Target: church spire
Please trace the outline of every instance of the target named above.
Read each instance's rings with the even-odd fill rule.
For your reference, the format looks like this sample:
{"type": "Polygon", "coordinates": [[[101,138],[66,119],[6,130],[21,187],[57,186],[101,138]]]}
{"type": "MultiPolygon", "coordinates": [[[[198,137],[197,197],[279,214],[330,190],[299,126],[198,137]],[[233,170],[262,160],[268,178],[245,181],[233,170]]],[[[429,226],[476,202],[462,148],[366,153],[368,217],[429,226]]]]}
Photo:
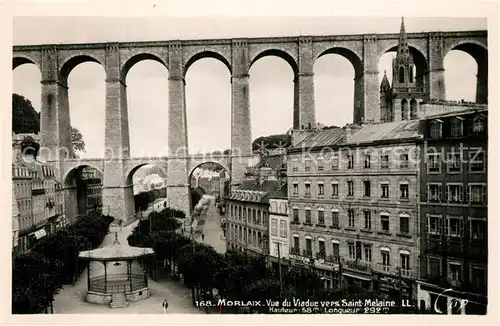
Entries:
{"type": "Polygon", "coordinates": [[[399,41],[397,49],[397,62],[401,64],[408,64],[413,63],[413,58],[409,50],[408,41],[406,33],[404,21],[404,17],[402,17],[401,24],[399,39],[399,41]]]}
{"type": "Polygon", "coordinates": [[[383,91],[390,89],[390,84],[386,74],[386,70],[384,70],[384,75],[382,81],[381,80],[380,90],[383,91]]]}

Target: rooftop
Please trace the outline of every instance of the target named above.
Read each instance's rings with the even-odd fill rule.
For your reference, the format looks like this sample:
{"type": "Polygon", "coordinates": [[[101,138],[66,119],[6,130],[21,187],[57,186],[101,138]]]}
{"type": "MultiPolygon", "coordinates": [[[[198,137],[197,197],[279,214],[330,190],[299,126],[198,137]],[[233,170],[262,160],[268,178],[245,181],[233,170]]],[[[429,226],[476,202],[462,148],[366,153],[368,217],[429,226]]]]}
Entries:
{"type": "Polygon", "coordinates": [[[444,118],[454,116],[466,115],[468,114],[481,113],[487,115],[487,111],[489,111],[485,108],[465,108],[467,109],[456,110],[451,112],[447,112],[433,115],[426,116],[425,119],[427,120],[440,118],[444,118]]]}
{"type": "Polygon", "coordinates": [[[119,241],[117,233],[115,233],[115,240],[113,244],[105,247],[94,249],[95,250],[81,251],[79,254],[79,258],[94,260],[99,261],[108,261],[131,260],[136,259],[140,257],[154,254],[154,250],[150,248],[134,247],[127,245],[129,244],[121,245],[119,241]]]}
{"type": "Polygon", "coordinates": [[[368,143],[383,140],[393,140],[413,138],[419,137],[419,120],[407,120],[403,121],[382,123],[375,123],[362,126],[362,128],[354,132],[351,136],[344,144],[355,144],[368,143]]]}

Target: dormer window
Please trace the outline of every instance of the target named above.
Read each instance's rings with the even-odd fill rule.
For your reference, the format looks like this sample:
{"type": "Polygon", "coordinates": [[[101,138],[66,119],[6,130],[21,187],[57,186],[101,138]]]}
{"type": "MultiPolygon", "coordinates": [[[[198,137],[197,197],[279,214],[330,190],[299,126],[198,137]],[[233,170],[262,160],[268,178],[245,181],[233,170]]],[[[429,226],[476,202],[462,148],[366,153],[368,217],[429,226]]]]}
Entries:
{"type": "Polygon", "coordinates": [[[484,130],[484,118],[482,117],[476,117],[473,121],[473,131],[476,132],[483,132],[484,130]]]}
{"type": "Polygon", "coordinates": [[[463,118],[459,117],[455,117],[451,119],[450,133],[451,137],[461,137],[463,134],[463,118]]]}
{"type": "Polygon", "coordinates": [[[430,137],[434,139],[438,139],[442,138],[442,123],[443,121],[438,119],[434,119],[430,124],[430,137]]]}

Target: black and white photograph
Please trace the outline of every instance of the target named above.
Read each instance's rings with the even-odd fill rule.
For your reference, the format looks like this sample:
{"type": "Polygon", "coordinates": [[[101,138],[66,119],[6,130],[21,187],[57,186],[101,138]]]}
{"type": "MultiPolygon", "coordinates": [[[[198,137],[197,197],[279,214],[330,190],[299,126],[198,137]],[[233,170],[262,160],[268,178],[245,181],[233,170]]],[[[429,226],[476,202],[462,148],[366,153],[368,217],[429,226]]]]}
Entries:
{"type": "Polygon", "coordinates": [[[254,16],[242,17],[80,16],[12,16],[12,58],[11,173],[12,211],[11,256],[11,314],[82,314],[233,315],[238,314],[289,315],[481,315],[498,314],[496,304],[488,304],[488,276],[498,278],[488,271],[489,238],[488,225],[489,132],[494,132],[488,119],[490,26],[486,15],[469,17],[423,16],[398,12],[380,16],[254,16]]]}

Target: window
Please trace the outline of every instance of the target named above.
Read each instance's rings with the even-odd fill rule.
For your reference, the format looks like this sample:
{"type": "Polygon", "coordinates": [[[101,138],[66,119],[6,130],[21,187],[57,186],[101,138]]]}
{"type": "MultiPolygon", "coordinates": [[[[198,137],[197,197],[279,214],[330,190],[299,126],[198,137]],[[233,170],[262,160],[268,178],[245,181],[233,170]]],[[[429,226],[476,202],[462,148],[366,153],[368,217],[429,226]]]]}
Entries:
{"type": "MultiPolygon", "coordinates": [[[[417,109],[417,101],[414,99],[412,99],[410,103],[410,119],[413,120],[418,118],[417,109]]],[[[414,70],[409,70],[412,71],[414,70]]],[[[414,81],[409,81],[412,82],[414,81]]]]}
{"type": "Polygon", "coordinates": [[[409,217],[407,216],[400,216],[400,233],[404,234],[408,234],[410,233],[409,228],[409,217]]]}
{"type": "Polygon", "coordinates": [[[367,262],[371,262],[372,258],[372,250],[371,245],[364,245],[364,260],[367,262]]]}
{"type": "Polygon", "coordinates": [[[463,186],[460,184],[448,184],[447,187],[447,201],[455,203],[462,202],[463,198],[463,186]]]}
{"type": "Polygon", "coordinates": [[[355,251],[355,247],[354,243],[350,242],[349,244],[348,242],[348,246],[349,258],[351,259],[355,259],[356,255],[355,251]]]}
{"type": "Polygon", "coordinates": [[[295,235],[294,236],[294,249],[297,251],[295,251],[297,254],[299,250],[300,252],[300,245],[299,236],[295,235]]]}
{"type": "Polygon", "coordinates": [[[441,259],[433,257],[429,257],[428,260],[428,271],[429,277],[431,280],[433,279],[441,276],[441,259]]]}
{"type": "Polygon", "coordinates": [[[485,239],[486,222],[484,220],[474,219],[470,219],[469,222],[469,227],[470,239],[473,240],[481,240],[485,239]]]}
{"type": "Polygon", "coordinates": [[[463,134],[463,118],[457,117],[453,118],[452,118],[450,122],[450,133],[451,137],[461,137],[463,134]]]}
{"type": "Polygon", "coordinates": [[[468,198],[470,203],[484,203],[485,199],[485,186],[483,185],[469,185],[469,198],[468,198]]]}
{"type": "Polygon", "coordinates": [[[338,183],[332,183],[332,196],[338,196],[338,183]]]}
{"type": "Polygon", "coordinates": [[[435,120],[431,122],[430,127],[430,137],[434,139],[440,139],[442,136],[442,121],[440,120],[435,120]]]}
{"type": "Polygon", "coordinates": [[[339,212],[337,211],[332,211],[332,225],[333,227],[337,227],[338,229],[339,225],[339,212]]]}
{"type": "Polygon", "coordinates": [[[365,154],[364,159],[364,168],[368,168],[369,170],[371,163],[371,158],[369,154],[365,154]]]}
{"type": "Polygon", "coordinates": [[[305,185],[305,196],[310,196],[310,185],[311,184],[307,183],[305,185]]]}
{"type": "Polygon", "coordinates": [[[403,253],[400,254],[401,268],[403,270],[409,270],[410,268],[410,259],[409,254],[403,253]]]}
{"type": "Polygon", "coordinates": [[[482,148],[474,149],[471,148],[469,151],[469,161],[470,171],[473,172],[484,172],[485,161],[484,158],[484,152],[482,148]]]}
{"type": "Polygon", "coordinates": [[[364,189],[364,197],[369,197],[371,196],[370,181],[363,181],[364,189]]]}
{"type": "Polygon", "coordinates": [[[409,165],[409,158],[408,154],[400,154],[400,168],[407,168],[409,165]]]}
{"type": "Polygon", "coordinates": [[[324,169],[324,158],[322,157],[318,157],[317,162],[317,170],[319,171],[323,171],[324,169]]]}
{"type": "Polygon", "coordinates": [[[354,196],[354,182],[352,181],[347,181],[348,191],[347,196],[354,196]]]}
{"type": "Polygon", "coordinates": [[[477,266],[473,266],[472,265],[471,270],[470,280],[473,285],[479,288],[484,288],[485,284],[486,284],[485,275],[485,269],[481,267],[477,266]]]}
{"type": "Polygon", "coordinates": [[[349,209],[347,210],[348,216],[348,225],[349,227],[354,228],[355,226],[355,216],[354,211],[353,209],[349,209]]]}
{"type": "Polygon", "coordinates": [[[431,202],[437,202],[441,201],[441,185],[439,184],[428,184],[428,195],[427,193],[428,201],[431,202]]]}
{"type": "Polygon", "coordinates": [[[280,237],[285,238],[287,237],[287,231],[288,227],[287,226],[287,222],[285,221],[280,221],[280,229],[279,234],[280,232],[280,237]]]}
{"type": "Polygon", "coordinates": [[[427,169],[428,173],[439,173],[440,171],[440,154],[438,153],[428,153],[427,156],[427,169]]]}
{"type": "Polygon", "coordinates": [[[319,185],[318,183],[318,194],[319,196],[323,196],[324,194],[324,184],[320,183],[319,185]]]}
{"type": "Polygon", "coordinates": [[[390,266],[390,255],[389,251],[385,250],[381,250],[382,265],[385,266],[390,266]]]}
{"type": "Polygon", "coordinates": [[[333,242],[332,245],[332,255],[335,257],[339,257],[339,243],[337,243],[333,242]]]}
{"type": "Polygon", "coordinates": [[[353,169],[354,167],[354,156],[352,154],[348,154],[347,157],[348,164],[347,169],[353,169]]]}
{"type": "Polygon", "coordinates": [[[310,171],[311,169],[311,160],[308,158],[306,158],[304,162],[305,166],[305,171],[310,171]]]}
{"type": "Polygon", "coordinates": [[[325,225],[324,210],[320,209],[322,210],[318,210],[318,223],[319,225],[323,225],[323,226],[325,225]]]}
{"type": "Polygon", "coordinates": [[[369,211],[364,211],[364,229],[369,230],[371,229],[371,212],[369,211]]]}
{"type": "Polygon", "coordinates": [[[305,212],[305,224],[311,224],[311,211],[310,209],[306,209],[305,212]]]}
{"type": "Polygon", "coordinates": [[[446,223],[445,228],[445,235],[453,237],[463,237],[464,230],[462,217],[454,216],[447,216],[445,223],[446,223]]]}
{"type": "Polygon", "coordinates": [[[459,286],[462,279],[462,267],[460,263],[456,262],[449,262],[448,268],[449,272],[449,278],[451,283],[455,286],[459,286]]]}
{"type": "Polygon", "coordinates": [[[389,216],[387,215],[381,215],[381,230],[385,232],[389,232],[389,216]]]}
{"type": "Polygon", "coordinates": [[[292,164],[292,171],[294,171],[294,172],[298,171],[298,161],[295,159],[293,159],[292,164]]]}
{"type": "Polygon", "coordinates": [[[298,185],[299,184],[295,183],[293,185],[293,195],[298,195],[298,185]]]}
{"type": "Polygon", "coordinates": [[[276,218],[272,218],[271,221],[271,233],[273,236],[277,236],[278,234],[277,228],[278,226],[278,222],[276,218]]]}
{"type": "Polygon", "coordinates": [[[398,77],[399,83],[404,83],[405,81],[405,77],[404,79],[405,75],[404,77],[405,70],[403,66],[400,66],[399,69],[398,73],[398,77]]]}
{"type": "Polygon", "coordinates": [[[438,235],[442,234],[442,217],[439,215],[428,215],[427,222],[427,233],[430,234],[438,235]]]}
{"type": "Polygon", "coordinates": [[[481,132],[484,131],[484,119],[480,117],[476,118],[475,118],[473,122],[473,131],[477,133],[477,132],[481,132]]]}
{"type": "Polygon", "coordinates": [[[381,184],[381,198],[389,198],[389,184],[385,183],[381,184]]]}
{"type": "Polygon", "coordinates": [[[448,154],[448,158],[447,165],[448,172],[460,172],[461,170],[461,157],[460,153],[455,153],[453,152],[448,154]]]}
{"type": "Polygon", "coordinates": [[[339,162],[338,157],[337,155],[333,155],[331,159],[331,162],[332,170],[337,170],[338,168],[338,164],[339,162]]]}
{"type": "Polygon", "coordinates": [[[388,168],[389,166],[389,155],[385,155],[387,154],[381,156],[381,168],[388,168]]]}
{"type": "Polygon", "coordinates": [[[408,118],[408,101],[405,99],[404,98],[401,102],[401,120],[407,120],[408,118]]]}
{"type": "Polygon", "coordinates": [[[311,238],[306,238],[306,255],[311,256],[312,254],[312,242],[311,238]]]}
{"type": "Polygon", "coordinates": [[[400,184],[400,198],[403,199],[408,199],[409,197],[408,191],[409,187],[409,185],[407,184],[400,184]]]}
{"type": "Polygon", "coordinates": [[[324,240],[318,240],[318,246],[319,252],[324,254],[326,251],[325,244],[324,240]]]}
{"type": "Polygon", "coordinates": [[[299,223],[299,210],[296,208],[294,208],[293,211],[293,223],[299,223]]]}

